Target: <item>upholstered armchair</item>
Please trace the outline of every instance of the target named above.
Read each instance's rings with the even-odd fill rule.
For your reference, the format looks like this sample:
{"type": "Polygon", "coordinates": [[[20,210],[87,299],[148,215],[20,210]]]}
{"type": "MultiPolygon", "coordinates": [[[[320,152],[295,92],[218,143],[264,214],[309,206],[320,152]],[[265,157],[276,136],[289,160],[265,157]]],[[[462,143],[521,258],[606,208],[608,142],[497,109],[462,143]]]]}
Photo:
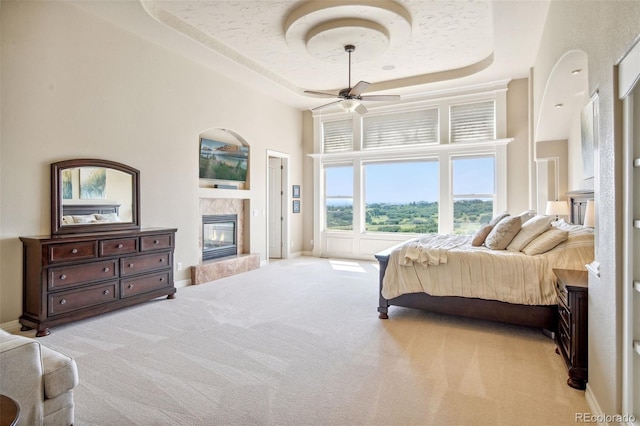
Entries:
{"type": "Polygon", "coordinates": [[[22,336],[10,334],[0,329],[0,394],[6,395],[17,402],[20,410],[18,425],[73,425],[74,415],[73,389],[78,383],[78,375],[76,363],[72,358],[46,347],[37,340],[22,336]]]}

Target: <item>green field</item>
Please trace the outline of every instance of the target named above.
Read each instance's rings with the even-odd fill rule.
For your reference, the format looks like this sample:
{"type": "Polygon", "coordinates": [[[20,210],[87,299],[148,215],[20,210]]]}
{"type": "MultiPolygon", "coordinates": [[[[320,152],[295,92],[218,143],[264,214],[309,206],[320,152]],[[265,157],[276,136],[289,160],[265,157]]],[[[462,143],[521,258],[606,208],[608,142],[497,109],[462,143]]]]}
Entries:
{"type": "MultiPolygon", "coordinates": [[[[371,232],[438,233],[438,202],[414,202],[406,204],[373,203],[366,206],[366,231],[371,232]]],[[[491,219],[493,214],[493,206],[492,201],[474,200],[464,200],[454,202],[454,234],[473,234],[480,224],[488,223],[491,219]]],[[[352,207],[343,205],[329,205],[327,209],[327,228],[333,230],[352,230],[353,214],[352,207]]]]}

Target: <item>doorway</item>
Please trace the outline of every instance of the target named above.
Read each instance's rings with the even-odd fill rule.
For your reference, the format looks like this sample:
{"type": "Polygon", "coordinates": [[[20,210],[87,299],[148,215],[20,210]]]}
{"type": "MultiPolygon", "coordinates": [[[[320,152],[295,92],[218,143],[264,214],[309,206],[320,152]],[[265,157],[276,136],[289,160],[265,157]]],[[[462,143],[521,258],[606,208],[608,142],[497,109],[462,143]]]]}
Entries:
{"type": "Polygon", "coordinates": [[[267,216],[266,221],[268,248],[267,259],[283,259],[288,258],[289,254],[288,233],[288,211],[286,207],[288,204],[288,193],[286,189],[288,186],[288,165],[289,155],[273,151],[267,151],[267,216]]]}

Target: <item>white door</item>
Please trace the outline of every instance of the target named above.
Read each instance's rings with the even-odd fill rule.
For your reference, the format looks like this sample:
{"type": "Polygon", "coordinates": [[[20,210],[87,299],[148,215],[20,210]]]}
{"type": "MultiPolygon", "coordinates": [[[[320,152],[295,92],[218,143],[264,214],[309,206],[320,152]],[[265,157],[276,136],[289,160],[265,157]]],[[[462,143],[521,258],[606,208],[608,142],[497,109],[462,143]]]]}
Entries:
{"type": "Polygon", "coordinates": [[[273,157],[269,157],[269,199],[268,204],[269,212],[269,258],[282,258],[282,200],[283,196],[282,183],[282,173],[283,167],[281,158],[273,157]]]}
{"type": "Polygon", "coordinates": [[[622,413],[634,417],[633,422],[630,418],[625,422],[629,425],[640,425],[640,265],[638,258],[640,251],[640,174],[640,43],[638,43],[619,65],[619,96],[623,103],[623,138],[624,142],[623,155],[624,173],[623,207],[624,211],[623,267],[623,352],[622,379],[623,390],[622,413]]]}

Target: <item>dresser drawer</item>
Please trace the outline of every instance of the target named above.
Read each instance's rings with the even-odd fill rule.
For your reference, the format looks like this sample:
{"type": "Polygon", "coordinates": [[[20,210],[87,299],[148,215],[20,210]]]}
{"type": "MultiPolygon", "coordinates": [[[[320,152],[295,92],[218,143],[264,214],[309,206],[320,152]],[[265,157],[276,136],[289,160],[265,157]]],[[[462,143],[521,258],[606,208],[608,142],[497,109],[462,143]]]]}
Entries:
{"type": "Polygon", "coordinates": [[[561,282],[557,282],[556,285],[556,290],[558,298],[563,302],[565,306],[568,306],[568,292],[566,288],[561,282]]]}
{"type": "Polygon", "coordinates": [[[85,308],[105,303],[111,302],[118,299],[118,282],[115,281],[95,286],[90,287],[80,290],[50,294],[48,297],[48,316],[54,316],[85,308]]]}
{"type": "Polygon", "coordinates": [[[173,247],[173,234],[157,234],[159,235],[148,236],[144,236],[140,238],[141,244],[141,251],[148,251],[161,249],[165,249],[173,247]]]}
{"type": "Polygon", "coordinates": [[[171,287],[172,283],[169,276],[170,271],[167,272],[150,275],[124,280],[122,280],[120,285],[121,297],[124,298],[151,291],[161,288],[171,287]]]}
{"type": "Polygon", "coordinates": [[[171,252],[163,252],[159,253],[127,257],[120,260],[120,266],[121,276],[123,277],[135,274],[157,270],[164,269],[171,266],[171,252]]]}
{"type": "Polygon", "coordinates": [[[71,243],[57,244],[52,244],[48,246],[48,258],[49,262],[55,262],[72,261],[85,259],[96,258],[98,253],[97,246],[97,241],[93,241],[75,242],[71,243]]]}
{"type": "Polygon", "coordinates": [[[559,337],[558,335],[560,345],[561,345],[563,350],[567,357],[571,357],[571,337],[569,332],[569,328],[564,324],[560,321],[558,329],[559,337]]]}
{"type": "Polygon", "coordinates": [[[117,260],[110,260],[106,261],[95,262],[79,265],[50,268],[48,274],[48,288],[50,291],[93,281],[113,279],[118,277],[118,264],[117,260]]]}
{"type": "Polygon", "coordinates": [[[569,310],[561,303],[558,304],[559,322],[563,323],[566,329],[568,330],[571,323],[571,314],[569,310]]]}
{"type": "Polygon", "coordinates": [[[125,254],[138,253],[138,238],[126,238],[124,239],[102,240],[99,243],[99,250],[100,256],[121,255],[125,254]]]}

